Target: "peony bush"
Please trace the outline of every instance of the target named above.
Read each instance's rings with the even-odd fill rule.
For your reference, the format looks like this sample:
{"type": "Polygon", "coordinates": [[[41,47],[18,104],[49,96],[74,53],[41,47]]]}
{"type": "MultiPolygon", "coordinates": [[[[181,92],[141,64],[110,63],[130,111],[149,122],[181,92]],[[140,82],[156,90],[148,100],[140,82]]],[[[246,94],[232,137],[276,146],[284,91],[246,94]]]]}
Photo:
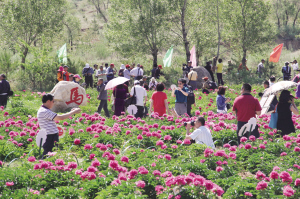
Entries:
{"type": "MultiPolygon", "coordinates": [[[[41,96],[45,93],[24,91],[16,93],[7,109],[0,108],[1,119],[0,124],[0,196],[4,198],[63,198],[209,198],[299,198],[300,194],[300,149],[299,116],[293,116],[293,120],[297,129],[296,133],[280,137],[278,132],[268,127],[270,116],[266,115],[259,116],[258,122],[260,134],[259,139],[252,136],[240,138],[241,144],[237,146],[236,129],[236,118],[230,111],[226,114],[216,114],[216,94],[214,90],[209,95],[196,91],[196,106],[192,108],[192,113],[196,116],[203,116],[206,120],[206,126],[211,130],[216,147],[215,151],[203,145],[191,144],[190,140],[185,140],[185,128],[183,123],[197,118],[176,118],[168,115],[143,118],[135,118],[130,115],[114,116],[107,118],[95,113],[98,103],[96,91],[88,90],[89,96],[89,104],[82,108],[82,113],[56,123],[64,129],[65,135],[59,141],[53,152],[48,154],[45,159],[41,159],[39,148],[35,143],[35,138],[39,131],[39,127],[36,116],[36,112],[41,103],[41,96]]],[[[227,91],[226,95],[234,99],[238,94],[240,84],[227,91]]],[[[175,99],[170,96],[171,91],[167,90],[169,106],[174,106],[175,99]]],[[[263,89],[257,87],[254,95],[263,89]]],[[[148,97],[152,96],[152,92],[148,92],[148,97]]]]}

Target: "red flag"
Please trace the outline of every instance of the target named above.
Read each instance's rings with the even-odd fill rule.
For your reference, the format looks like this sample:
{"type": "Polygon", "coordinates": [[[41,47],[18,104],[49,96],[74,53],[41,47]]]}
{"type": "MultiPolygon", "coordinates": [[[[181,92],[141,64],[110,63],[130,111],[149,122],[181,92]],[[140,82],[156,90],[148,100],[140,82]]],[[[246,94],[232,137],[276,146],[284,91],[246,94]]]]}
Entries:
{"type": "Polygon", "coordinates": [[[283,42],[282,44],[280,44],[273,49],[273,51],[270,56],[270,60],[268,61],[273,62],[278,62],[280,58],[283,46],[283,42]]]}

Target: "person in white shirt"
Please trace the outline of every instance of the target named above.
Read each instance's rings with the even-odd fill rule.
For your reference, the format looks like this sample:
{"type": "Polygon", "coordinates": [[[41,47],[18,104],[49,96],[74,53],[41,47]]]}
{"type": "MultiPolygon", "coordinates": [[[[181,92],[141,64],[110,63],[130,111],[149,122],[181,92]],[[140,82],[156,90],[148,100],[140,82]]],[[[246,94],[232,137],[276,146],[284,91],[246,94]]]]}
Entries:
{"type": "Polygon", "coordinates": [[[297,60],[294,60],[292,63],[292,67],[294,72],[294,76],[295,76],[298,70],[298,65],[297,60]]]}
{"type": "Polygon", "coordinates": [[[186,139],[193,140],[195,140],[195,143],[200,144],[204,144],[213,149],[215,149],[215,147],[210,130],[206,127],[205,126],[205,119],[202,117],[198,117],[196,121],[194,122],[190,122],[186,123],[186,130],[187,128],[186,135],[186,139]],[[193,123],[195,130],[190,135],[190,128],[192,127],[192,123],[193,123]]]}
{"type": "Polygon", "coordinates": [[[149,83],[149,89],[151,90],[155,90],[158,83],[155,79],[156,78],[152,77],[149,83]]]}
{"type": "Polygon", "coordinates": [[[127,64],[125,67],[127,68],[124,70],[124,77],[128,79],[129,81],[131,76],[130,73],[130,65],[127,64]]]}
{"type": "Polygon", "coordinates": [[[270,87],[275,84],[275,80],[276,80],[275,76],[272,75],[269,80],[269,87],[270,87]]]}
{"type": "Polygon", "coordinates": [[[47,135],[46,141],[45,142],[43,146],[44,151],[43,153],[43,157],[50,152],[52,152],[55,142],[59,142],[59,132],[55,122],[57,121],[66,119],[70,117],[74,114],[80,113],[82,109],[78,108],[73,108],[70,112],[60,115],[56,114],[56,113],[49,110],[53,107],[54,103],[54,95],[50,94],[44,94],[42,98],[42,102],[43,104],[39,109],[37,113],[37,117],[39,124],[40,129],[46,131],[47,135]]]}
{"type": "Polygon", "coordinates": [[[146,106],[147,98],[147,92],[144,88],[140,86],[140,82],[137,80],[135,80],[134,83],[134,87],[131,88],[130,94],[131,98],[134,94],[135,92],[136,100],[137,113],[135,115],[136,118],[140,117],[141,118],[143,117],[144,109],[145,104],[146,106]],[[145,99],[145,101],[143,100],[145,99]],[[144,104],[143,102],[144,101],[144,104]]]}
{"type": "Polygon", "coordinates": [[[136,79],[134,80],[138,80],[142,79],[143,75],[143,70],[140,66],[140,64],[137,64],[137,67],[133,68],[130,72],[130,75],[134,77],[136,79]]]}
{"type": "Polygon", "coordinates": [[[106,72],[106,70],[102,67],[104,66],[100,66],[100,69],[96,70],[96,75],[95,75],[99,81],[99,79],[103,79],[103,82],[106,82],[107,81],[106,72]]]}

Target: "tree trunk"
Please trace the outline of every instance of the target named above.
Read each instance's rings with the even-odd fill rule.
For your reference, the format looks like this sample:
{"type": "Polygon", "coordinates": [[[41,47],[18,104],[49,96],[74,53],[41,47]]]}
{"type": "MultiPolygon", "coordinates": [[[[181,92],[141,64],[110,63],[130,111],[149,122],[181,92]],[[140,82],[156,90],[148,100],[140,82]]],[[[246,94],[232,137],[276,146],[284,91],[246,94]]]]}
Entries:
{"type": "Polygon", "coordinates": [[[295,27],[296,21],[298,17],[299,11],[300,13],[300,8],[299,8],[294,19],[293,23],[293,27],[295,27]]]}
{"type": "Polygon", "coordinates": [[[201,55],[201,53],[198,49],[197,47],[196,50],[196,58],[197,66],[200,66],[199,59],[201,55]]]}
{"type": "Polygon", "coordinates": [[[289,18],[287,9],[285,12],[286,14],[286,21],[285,25],[289,24],[288,23],[289,18]]]}
{"type": "Polygon", "coordinates": [[[158,49],[154,48],[156,49],[152,49],[153,63],[153,67],[157,66],[157,61],[158,49]]]}
{"type": "Polygon", "coordinates": [[[219,1],[217,0],[217,24],[218,28],[217,26],[218,32],[218,43],[217,54],[216,59],[220,58],[219,57],[220,45],[221,35],[220,30],[219,15],[219,1]]]}
{"type": "Polygon", "coordinates": [[[246,65],[246,60],[247,50],[245,49],[243,49],[243,54],[242,63],[243,69],[246,65]]]}
{"type": "Polygon", "coordinates": [[[185,15],[187,0],[184,0],[184,3],[181,9],[181,22],[182,30],[183,40],[186,52],[186,57],[187,63],[190,59],[190,54],[189,45],[189,41],[187,39],[187,34],[185,22],[185,15]]]}
{"type": "Polygon", "coordinates": [[[25,67],[24,64],[25,64],[27,53],[28,55],[28,49],[29,48],[25,47],[23,53],[22,61],[21,64],[22,62],[21,67],[24,71],[25,67]]]}

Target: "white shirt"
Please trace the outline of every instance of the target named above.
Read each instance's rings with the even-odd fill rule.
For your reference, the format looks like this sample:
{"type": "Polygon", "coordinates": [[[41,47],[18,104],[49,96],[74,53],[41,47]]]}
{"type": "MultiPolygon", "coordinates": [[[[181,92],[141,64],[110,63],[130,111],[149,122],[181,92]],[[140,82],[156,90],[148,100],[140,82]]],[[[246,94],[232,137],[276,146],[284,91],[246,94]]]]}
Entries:
{"type": "Polygon", "coordinates": [[[95,75],[98,79],[102,78],[104,82],[107,81],[106,72],[106,71],[104,68],[102,71],[99,69],[97,70],[96,71],[96,75],[95,75]],[[105,75],[100,75],[103,74],[105,75]]]}
{"type": "Polygon", "coordinates": [[[134,93],[134,89],[135,87],[136,98],[137,102],[136,105],[140,106],[144,106],[143,101],[144,97],[148,96],[147,95],[147,93],[145,89],[139,85],[135,85],[135,86],[131,88],[130,95],[132,95],[133,97],[134,93]]]}
{"type": "Polygon", "coordinates": [[[190,136],[197,144],[203,144],[207,145],[207,146],[212,148],[215,149],[215,145],[214,145],[212,137],[210,131],[207,127],[203,126],[200,127],[193,132],[190,136]]]}
{"type": "Polygon", "coordinates": [[[53,112],[49,109],[47,107],[41,106],[37,113],[37,116],[40,128],[46,130],[47,134],[55,134],[59,132],[56,125],[55,121],[53,120],[57,115],[57,114],[53,112]]]}
{"type": "Polygon", "coordinates": [[[128,79],[130,79],[130,71],[127,69],[125,69],[124,72],[124,77],[128,79]]]}
{"type": "Polygon", "coordinates": [[[139,76],[143,76],[143,70],[141,69],[142,68],[136,67],[130,71],[130,75],[132,76],[136,76],[134,77],[139,76]]]}
{"type": "Polygon", "coordinates": [[[150,81],[149,86],[149,90],[150,88],[155,89],[156,89],[157,83],[158,85],[157,81],[153,82],[154,81],[150,81]],[[154,88],[152,88],[152,87],[153,87],[154,88]]]}
{"type": "Polygon", "coordinates": [[[298,63],[294,64],[292,66],[293,70],[298,70],[298,63]]]}

